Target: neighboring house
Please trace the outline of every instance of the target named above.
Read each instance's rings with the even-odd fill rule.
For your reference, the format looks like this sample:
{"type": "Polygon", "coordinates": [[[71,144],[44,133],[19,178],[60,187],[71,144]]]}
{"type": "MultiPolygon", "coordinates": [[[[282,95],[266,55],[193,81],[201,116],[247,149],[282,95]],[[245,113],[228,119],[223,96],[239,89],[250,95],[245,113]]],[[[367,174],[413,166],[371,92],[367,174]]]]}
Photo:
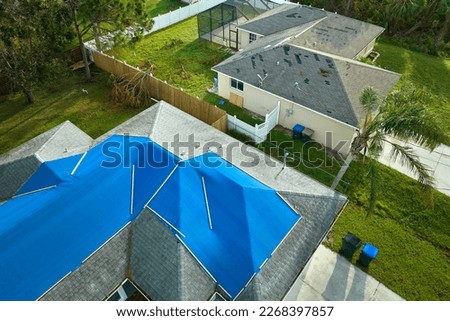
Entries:
{"type": "Polygon", "coordinates": [[[277,3],[269,1],[270,6],[265,6],[260,3],[250,3],[246,1],[234,0],[229,0],[200,14],[198,22],[199,36],[203,38],[238,50],[245,49],[250,44],[261,38],[277,34],[286,37],[290,37],[289,43],[299,46],[352,59],[367,57],[373,49],[376,40],[384,30],[384,28],[368,23],[313,7],[286,2],[277,3]]]}
{"type": "MultiPolygon", "coordinates": [[[[219,298],[246,300],[278,300],[283,298],[346,204],[344,196],[267,156],[258,150],[247,146],[164,102],[160,102],[95,140],[91,146],[83,135],[78,135],[84,148],[76,154],[57,154],[63,146],[56,144],[47,151],[53,158],[42,163],[14,196],[0,205],[0,242],[7,245],[0,250],[0,300],[87,300],[124,299],[130,292],[131,282],[152,300],[206,300],[219,298]],[[192,143],[190,150],[179,146],[179,141],[192,143]],[[242,148],[251,148],[252,160],[249,153],[242,153],[242,148]]],[[[10,152],[6,160],[29,156],[25,146],[10,152]]],[[[39,145],[54,135],[55,129],[40,136],[39,145]]],[[[68,142],[67,147],[74,146],[74,142],[68,142]]]]}
{"type": "Polygon", "coordinates": [[[218,75],[218,94],[236,104],[261,115],[268,113],[280,102],[279,124],[287,128],[300,124],[314,131],[313,139],[334,150],[339,142],[344,142],[343,146],[339,145],[339,152],[347,155],[352,140],[364,114],[358,97],[365,86],[372,86],[380,95],[385,96],[400,78],[399,74],[353,60],[319,52],[289,44],[280,44],[276,35],[265,37],[212,68],[218,75]],[[332,132],[332,139],[326,134],[332,132]]]}
{"type": "Polygon", "coordinates": [[[279,124],[290,129],[299,124],[308,129],[314,140],[345,155],[349,152],[351,143],[361,123],[364,114],[359,99],[360,92],[367,86],[371,86],[382,96],[386,96],[399,79],[399,74],[359,62],[356,59],[370,54],[377,38],[385,29],[377,26],[316,8],[290,3],[284,3],[236,27],[236,44],[240,50],[231,57],[211,68],[218,73],[216,84],[218,94],[233,103],[261,115],[266,115],[280,102],[279,124]]]}
{"type": "Polygon", "coordinates": [[[368,23],[334,13],[328,12],[321,9],[290,3],[286,3],[274,9],[270,10],[251,20],[238,26],[238,37],[239,49],[245,49],[250,42],[256,41],[259,38],[280,33],[285,33],[292,37],[288,42],[291,44],[347,58],[354,59],[368,56],[373,49],[375,42],[378,37],[384,30],[384,28],[368,23]]]}

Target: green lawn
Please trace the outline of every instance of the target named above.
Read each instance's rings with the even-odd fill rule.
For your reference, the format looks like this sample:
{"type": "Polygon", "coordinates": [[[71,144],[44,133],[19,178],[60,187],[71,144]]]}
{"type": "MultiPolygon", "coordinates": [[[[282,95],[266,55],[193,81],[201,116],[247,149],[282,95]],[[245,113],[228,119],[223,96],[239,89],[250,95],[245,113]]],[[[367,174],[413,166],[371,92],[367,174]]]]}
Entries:
{"type": "MultiPolygon", "coordinates": [[[[342,244],[341,238],[349,231],[355,234],[365,242],[370,242],[380,249],[378,256],[366,270],[372,275],[394,291],[408,300],[450,300],[450,198],[437,191],[425,192],[420,188],[417,182],[398,172],[383,165],[379,164],[378,196],[374,214],[367,216],[366,211],[369,196],[368,183],[366,177],[366,171],[362,162],[353,162],[343,179],[350,182],[347,194],[351,201],[336,223],[326,244],[337,252],[342,244]]],[[[353,260],[355,262],[360,253],[356,253],[353,260]]]]}
{"type": "MultiPolygon", "coordinates": [[[[188,5],[180,0],[147,0],[147,11],[150,17],[154,18],[158,16],[178,9],[188,5]]],[[[92,28],[83,36],[84,41],[88,41],[94,38],[92,28]]],[[[114,31],[114,27],[108,23],[102,23],[101,26],[103,29],[114,31]]],[[[68,49],[79,45],[76,36],[69,45],[68,49]]],[[[85,28],[88,24],[83,24],[81,29],[85,28]]]]}
{"type": "Polygon", "coordinates": [[[57,84],[44,86],[35,90],[36,103],[32,105],[25,104],[22,93],[13,94],[8,97],[4,96],[0,102],[0,155],[43,132],[59,124],[65,120],[69,120],[93,137],[97,137],[133,116],[141,110],[135,110],[125,109],[110,100],[109,75],[93,67],[93,82],[87,83],[83,80],[84,75],[82,70],[73,73],[66,77],[62,77],[57,84]],[[81,92],[83,88],[88,91],[87,96],[81,92]]]}
{"type": "Polygon", "coordinates": [[[132,65],[138,66],[142,69],[146,69],[152,66],[152,72],[156,77],[169,83],[175,86],[183,88],[186,92],[204,99],[208,94],[207,89],[213,86],[215,74],[210,68],[230,55],[227,51],[222,49],[220,46],[203,39],[198,39],[197,30],[197,18],[193,17],[169,28],[150,34],[132,47],[125,47],[113,49],[109,54],[132,65]]]}
{"type": "Polygon", "coordinates": [[[164,14],[182,7],[188,5],[180,0],[147,0],[147,4],[149,11],[151,17],[155,17],[161,14],[164,14]]]}
{"type": "MultiPolygon", "coordinates": [[[[329,186],[330,186],[339,170],[341,162],[336,159],[333,155],[320,144],[313,142],[304,143],[302,140],[292,140],[289,132],[278,127],[271,131],[268,140],[257,146],[263,151],[283,161],[286,152],[289,153],[287,160],[288,166],[294,167],[301,172],[329,186]]],[[[343,181],[340,184],[346,187],[347,182],[343,181]]]]}
{"type": "MultiPolygon", "coordinates": [[[[428,105],[435,114],[448,136],[450,136],[450,59],[433,56],[422,53],[409,50],[390,43],[385,40],[376,44],[375,50],[382,55],[376,60],[375,64],[390,70],[401,73],[403,76],[395,88],[400,89],[411,81],[416,87],[425,91],[430,97],[428,105]]],[[[446,143],[450,146],[450,138],[446,143]]]]}

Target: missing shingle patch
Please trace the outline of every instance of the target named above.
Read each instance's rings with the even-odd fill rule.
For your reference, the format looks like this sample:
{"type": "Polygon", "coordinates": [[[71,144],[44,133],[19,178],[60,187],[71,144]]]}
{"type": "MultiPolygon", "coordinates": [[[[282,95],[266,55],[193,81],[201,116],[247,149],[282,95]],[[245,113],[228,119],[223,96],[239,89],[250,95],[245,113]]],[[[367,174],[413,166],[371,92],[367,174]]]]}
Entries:
{"type": "Polygon", "coordinates": [[[290,68],[292,66],[292,62],[290,60],[286,59],[284,59],[284,62],[286,62],[290,68]]]}
{"type": "Polygon", "coordinates": [[[331,70],[327,70],[327,69],[320,68],[319,73],[324,77],[328,77],[332,75],[332,74],[331,70]]]}

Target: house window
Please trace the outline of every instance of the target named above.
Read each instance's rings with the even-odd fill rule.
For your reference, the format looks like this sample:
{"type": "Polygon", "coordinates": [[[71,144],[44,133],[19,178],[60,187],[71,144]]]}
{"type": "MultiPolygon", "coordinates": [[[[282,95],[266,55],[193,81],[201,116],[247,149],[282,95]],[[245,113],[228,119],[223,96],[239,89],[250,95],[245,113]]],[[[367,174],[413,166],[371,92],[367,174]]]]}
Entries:
{"type": "Polygon", "coordinates": [[[243,82],[237,80],[232,78],[231,81],[231,87],[236,89],[240,91],[243,91],[244,86],[243,82]]]}
{"type": "Polygon", "coordinates": [[[249,34],[249,43],[251,43],[257,39],[256,34],[250,33],[249,34]]]}

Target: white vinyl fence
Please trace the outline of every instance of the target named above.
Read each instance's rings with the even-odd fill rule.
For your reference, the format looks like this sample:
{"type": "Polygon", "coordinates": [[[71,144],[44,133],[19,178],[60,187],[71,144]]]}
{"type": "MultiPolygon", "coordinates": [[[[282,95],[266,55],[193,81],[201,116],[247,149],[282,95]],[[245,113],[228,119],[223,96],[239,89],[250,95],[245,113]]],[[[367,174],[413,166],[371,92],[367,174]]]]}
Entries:
{"type": "MultiPolygon", "coordinates": [[[[184,7],[180,7],[179,9],[163,14],[153,18],[154,23],[151,29],[143,32],[144,36],[177,23],[181,21],[196,15],[226,1],[227,0],[199,0],[184,7]]],[[[112,32],[100,37],[103,49],[103,50],[107,50],[112,46],[114,37],[116,33],[112,32]]],[[[94,39],[89,41],[85,43],[86,48],[97,50],[94,39]]],[[[130,37],[134,36],[134,27],[130,27],[126,29],[125,34],[130,37]]]]}
{"type": "Polygon", "coordinates": [[[228,129],[235,130],[248,136],[252,139],[257,143],[260,143],[266,140],[268,134],[278,123],[279,117],[280,103],[279,101],[274,110],[265,116],[265,122],[261,124],[256,124],[254,127],[240,120],[235,116],[228,115],[228,129]]]}
{"type": "Polygon", "coordinates": [[[165,14],[160,15],[154,18],[153,19],[154,23],[152,29],[148,31],[144,32],[145,35],[167,27],[171,25],[179,22],[209,9],[226,1],[227,0],[201,0],[189,4],[188,6],[182,7],[174,11],[171,11],[165,14]]]}

